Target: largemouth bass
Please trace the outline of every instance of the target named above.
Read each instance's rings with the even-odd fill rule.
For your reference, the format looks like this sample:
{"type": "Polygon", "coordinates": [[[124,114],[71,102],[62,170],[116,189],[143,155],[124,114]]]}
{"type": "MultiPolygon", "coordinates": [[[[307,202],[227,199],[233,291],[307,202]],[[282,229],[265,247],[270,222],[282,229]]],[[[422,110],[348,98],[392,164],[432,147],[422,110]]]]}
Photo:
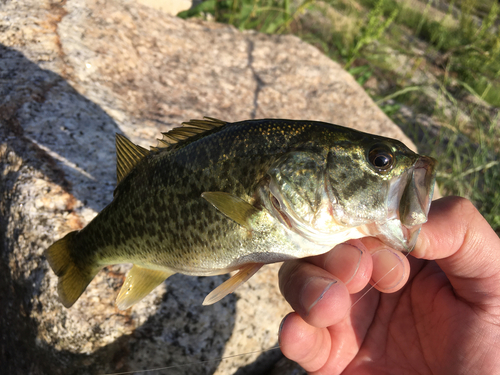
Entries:
{"type": "Polygon", "coordinates": [[[133,263],[116,301],[119,309],[126,309],[143,298],[173,273],[192,275],[216,275],[238,270],[236,274],[208,295],[203,304],[214,303],[233,291],[255,273],[264,264],[326,253],[341,241],[368,236],[375,236],[399,251],[412,251],[421,226],[427,220],[435,179],[435,159],[416,154],[399,141],[321,122],[268,119],[230,123],[210,118],[192,120],[166,133],[151,150],[135,145],[122,135],[116,135],[118,185],[115,190],[113,201],[82,230],[71,232],[48,248],[45,254],[52,269],[59,278],[57,291],[64,306],[72,306],[99,270],[108,265],[120,263],[133,263]]]}

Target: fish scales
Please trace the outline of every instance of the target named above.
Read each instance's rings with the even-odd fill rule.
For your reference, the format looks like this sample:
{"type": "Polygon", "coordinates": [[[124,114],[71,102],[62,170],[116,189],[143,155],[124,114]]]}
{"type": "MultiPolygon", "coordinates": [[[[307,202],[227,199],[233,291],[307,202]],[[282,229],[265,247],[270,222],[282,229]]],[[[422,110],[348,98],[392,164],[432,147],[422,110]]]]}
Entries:
{"type": "MultiPolygon", "coordinates": [[[[369,226],[396,208],[387,208],[388,193],[402,197],[416,162],[424,160],[426,186],[411,196],[432,194],[434,161],[411,152],[400,142],[321,122],[284,120],[253,120],[231,123],[209,119],[189,122],[179,131],[166,132],[164,139],[189,136],[164,148],[154,148],[149,152],[117,136],[118,173],[122,178],[115,191],[113,201],[81,231],[71,233],[48,249],[46,253],[50,264],[60,278],[59,293],[66,307],[72,305],[99,269],[107,265],[119,263],[133,263],[136,268],[127,278],[127,291],[120,292],[121,307],[128,307],[134,300],[133,284],[141,298],[166,277],[176,272],[194,275],[214,275],[259,264],[322,253],[335,245],[331,232],[354,238],[370,234],[369,226]],[[388,173],[367,161],[372,153],[394,159],[394,165],[388,173]],[[384,153],[373,149],[377,144],[383,144],[384,153]],[[119,140],[127,146],[119,149],[119,140]],[[210,128],[202,132],[197,126],[210,128]]],[[[392,236],[405,236],[403,231],[392,236]]]]}
{"type": "MultiPolygon", "coordinates": [[[[226,233],[235,233],[235,223],[226,219],[222,214],[214,210],[206,210],[207,202],[200,197],[204,191],[224,191],[250,200],[256,186],[265,174],[274,157],[298,145],[306,149],[307,144],[304,140],[312,137],[304,134],[311,131],[307,125],[295,122],[277,123],[268,120],[257,127],[252,124],[234,125],[172,151],[163,150],[144,159],[117,187],[115,200],[103,211],[103,215],[80,232],[81,237],[99,239],[91,243],[82,242],[82,246],[75,253],[84,258],[93,256],[104,264],[126,253],[125,257],[134,263],[134,254],[146,255],[167,262],[166,257],[174,257],[178,254],[196,254],[187,261],[198,259],[199,254],[213,256],[219,246],[212,245],[221,240],[220,236],[226,233]],[[201,250],[193,240],[193,233],[207,233],[201,250]],[[100,253],[89,254],[89,249],[100,249],[100,253]],[[153,246],[143,246],[147,238],[153,246]],[[168,224],[167,229],[161,224],[168,224]]],[[[186,265],[184,261],[169,265],[181,269],[186,265]]],[[[328,143],[327,132],[323,138],[328,143]]]]}

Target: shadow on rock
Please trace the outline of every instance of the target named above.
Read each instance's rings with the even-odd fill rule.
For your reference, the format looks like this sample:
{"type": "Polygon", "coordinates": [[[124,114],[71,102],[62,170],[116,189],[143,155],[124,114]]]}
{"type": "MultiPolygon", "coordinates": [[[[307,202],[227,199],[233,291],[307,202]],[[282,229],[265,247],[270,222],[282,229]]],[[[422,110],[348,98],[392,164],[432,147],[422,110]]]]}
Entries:
{"type": "Polygon", "coordinates": [[[87,206],[99,212],[111,199],[116,182],[116,161],[114,147],[114,134],[121,131],[114,121],[99,106],[82,96],[61,77],[53,72],[41,69],[16,50],[0,45],[1,75],[0,96],[0,119],[8,141],[14,137],[20,138],[23,142],[12,143],[13,150],[21,156],[28,147],[34,151],[30,156],[43,163],[35,167],[51,170],[50,176],[59,184],[87,206]]]}
{"type": "Polygon", "coordinates": [[[116,181],[114,134],[119,131],[117,124],[97,105],[81,95],[59,75],[40,68],[16,50],[0,45],[0,253],[0,361],[3,374],[94,374],[133,371],[172,366],[165,374],[210,374],[217,368],[218,361],[200,364],[196,362],[222,357],[225,344],[233,332],[236,297],[232,296],[213,306],[203,307],[200,301],[226,277],[200,278],[175,275],[137,306],[126,311],[118,311],[114,305],[114,299],[123,280],[124,267],[111,267],[99,273],[77,304],[70,309],[64,309],[57,299],[56,280],[43,256],[43,251],[66,231],[77,229],[95,213],[111,201],[116,181]]]}

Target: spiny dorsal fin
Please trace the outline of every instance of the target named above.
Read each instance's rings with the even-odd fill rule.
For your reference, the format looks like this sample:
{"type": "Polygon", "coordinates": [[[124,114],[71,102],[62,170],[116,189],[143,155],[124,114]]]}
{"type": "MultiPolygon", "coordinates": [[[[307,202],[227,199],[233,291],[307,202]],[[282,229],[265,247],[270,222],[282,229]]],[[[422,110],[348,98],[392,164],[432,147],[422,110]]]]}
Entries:
{"type": "Polygon", "coordinates": [[[140,146],[134,144],[128,139],[124,136],[117,133],[115,139],[116,143],[117,163],[117,183],[119,183],[130,171],[136,164],[146,156],[149,152],[148,150],[140,146]]]}
{"type": "Polygon", "coordinates": [[[220,127],[227,123],[224,121],[209,117],[204,117],[204,120],[191,120],[187,122],[183,122],[181,127],[178,127],[164,133],[162,133],[163,137],[162,139],[158,139],[158,143],[156,147],[151,147],[152,150],[156,150],[160,148],[167,148],[174,144],[187,139],[193,136],[198,135],[215,128],[220,127]]]}

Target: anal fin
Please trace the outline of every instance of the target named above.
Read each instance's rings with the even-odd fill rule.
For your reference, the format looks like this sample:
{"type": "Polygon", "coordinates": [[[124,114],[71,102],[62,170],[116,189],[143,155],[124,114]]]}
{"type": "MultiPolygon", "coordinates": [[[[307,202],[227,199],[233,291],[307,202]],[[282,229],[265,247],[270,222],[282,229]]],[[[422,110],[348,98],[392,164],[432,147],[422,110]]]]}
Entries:
{"type": "Polygon", "coordinates": [[[250,263],[252,264],[247,264],[241,267],[237,273],[220,285],[210,293],[206,297],[201,305],[209,305],[213,304],[217,302],[229,294],[233,292],[241,285],[253,276],[264,264],[260,263],[250,263]]]}
{"type": "Polygon", "coordinates": [[[128,273],[125,281],[116,300],[116,305],[120,310],[124,310],[143,299],[148,294],[156,287],[171,275],[175,274],[175,272],[167,270],[154,270],[145,268],[135,265],[132,268],[128,273]]]}

